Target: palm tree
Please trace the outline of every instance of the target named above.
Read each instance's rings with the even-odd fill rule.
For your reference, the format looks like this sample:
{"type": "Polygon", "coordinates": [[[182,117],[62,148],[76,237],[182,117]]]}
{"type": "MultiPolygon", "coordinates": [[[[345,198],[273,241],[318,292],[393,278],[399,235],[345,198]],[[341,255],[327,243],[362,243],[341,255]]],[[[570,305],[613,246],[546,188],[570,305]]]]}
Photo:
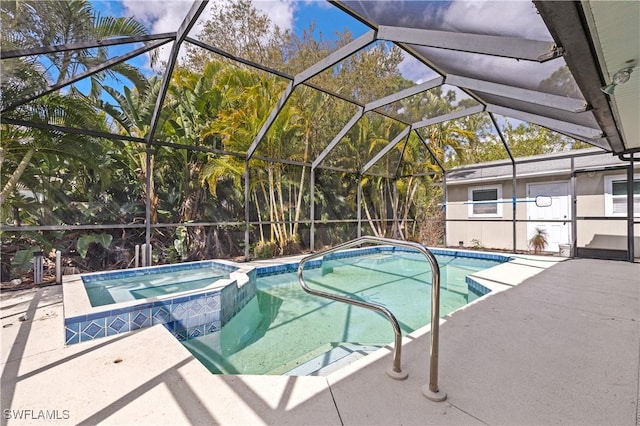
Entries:
{"type": "MultiPolygon", "coordinates": [[[[104,91],[114,100],[115,104],[99,99],[91,98],[95,106],[106,114],[112,128],[120,134],[141,138],[147,135],[156,101],[161,87],[161,82],[156,76],[151,79],[137,82],[134,88],[124,87],[122,93],[108,86],[103,86],[104,91]]],[[[147,170],[147,150],[140,144],[131,143],[125,145],[120,152],[113,152],[119,161],[128,166],[128,170],[136,177],[140,190],[141,202],[145,202],[147,195],[146,177],[149,173],[152,177],[149,193],[151,216],[151,222],[156,223],[158,219],[158,210],[159,198],[155,188],[154,169],[155,157],[152,153],[150,160],[151,170],[147,170]]]]}
{"type": "Polygon", "coordinates": [[[547,232],[545,228],[541,227],[537,227],[533,236],[529,240],[529,244],[534,250],[534,254],[540,254],[548,244],[547,232]]]}
{"type": "MultiPolygon", "coordinates": [[[[2,124],[2,166],[9,166],[13,170],[9,175],[0,193],[0,203],[4,202],[11,194],[27,169],[31,165],[38,167],[32,160],[37,154],[53,154],[68,158],[72,158],[85,163],[91,163],[96,157],[85,157],[87,153],[86,146],[91,141],[90,137],[65,133],[20,127],[2,124]]],[[[21,116],[29,118],[33,121],[41,121],[61,125],[71,121],[78,126],[90,126],[95,119],[93,111],[88,104],[75,99],[53,95],[49,95],[44,102],[32,104],[27,108],[21,108],[21,116]]]]}
{"type": "MultiPolygon", "coordinates": [[[[36,1],[2,2],[2,20],[6,33],[2,40],[2,49],[23,48],[59,45],[91,39],[96,40],[119,36],[131,36],[148,34],[144,26],[131,18],[103,18],[96,14],[91,3],[85,0],[65,1],[36,1]]],[[[7,68],[3,65],[3,77],[2,82],[2,105],[16,102],[27,92],[33,92],[54,82],[58,83],[104,60],[107,53],[106,48],[98,48],[46,53],[42,62],[31,59],[12,60],[7,68]]],[[[67,97],[54,93],[13,110],[4,115],[65,126],[95,128],[95,113],[79,95],[73,88],[67,97]]],[[[14,163],[15,167],[0,194],[0,202],[5,200],[20,180],[23,174],[38,152],[65,151],[58,149],[57,142],[62,141],[86,142],[86,137],[69,135],[61,136],[51,132],[20,128],[13,131],[11,139],[3,138],[3,163],[9,154],[23,153],[22,158],[14,163]]],[[[141,74],[125,64],[116,69],[135,81],[141,81],[141,74]]],[[[92,76],[93,86],[92,94],[97,97],[96,87],[100,86],[106,72],[92,76]]],[[[9,128],[3,124],[3,131],[9,128]]]]}
{"type": "MultiPolygon", "coordinates": [[[[17,47],[22,48],[62,45],[81,41],[102,40],[115,37],[148,35],[144,25],[132,18],[122,17],[101,17],[95,10],[92,3],[87,0],[62,0],[48,1],[28,0],[24,1],[2,3],[3,15],[11,17],[12,24],[9,28],[8,42],[17,47]]],[[[108,52],[106,47],[71,50],[60,52],[45,53],[49,80],[59,83],[87,69],[104,61],[108,52]]],[[[141,76],[133,67],[123,65],[93,76],[95,81],[101,81],[107,73],[113,78],[119,71],[129,79],[141,76]]]]}
{"type": "MultiPolygon", "coordinates": [[[[241,69],[229,69],[219,80],[225,89],[223,94],[224,105],[211,129],[219,134],[226,150],[241,153],[247,151],[277,101],[284,86],[272,78],[262,79],[257,75],[241,69]]],[[[285,199],[282,182],[287,182],[283,173],[284,169],[282,164],[270,161],[252,160],[252,170],[256,179],[252,179],[250,191],[260,218],[264,217],[265,206],[270,222],[272,222],[270,240],[277,241],[282,248],[292,237],[292,233],[285,225],[285,199]]],[[[264,156],[276,159],[289,159],[294,156],[295,150],[291,141],[301,133],[301,118],[295,106],[287,104],[282,110],[261,142],[258,152],[264,156]]],[[[212,163],[205,169],[211,173],[207,179],[212,187],[213,179],[218,179],[226,166],[214,164],[223,160],[219,158],[211,158],[212,163]]],[[[243,162],[230,170],[246,172],[243,162]]],[[[261,238],[265,237],[261,229],[261,238]]],[[[241,160],[235,159],[236,164],[241,160]]]]}

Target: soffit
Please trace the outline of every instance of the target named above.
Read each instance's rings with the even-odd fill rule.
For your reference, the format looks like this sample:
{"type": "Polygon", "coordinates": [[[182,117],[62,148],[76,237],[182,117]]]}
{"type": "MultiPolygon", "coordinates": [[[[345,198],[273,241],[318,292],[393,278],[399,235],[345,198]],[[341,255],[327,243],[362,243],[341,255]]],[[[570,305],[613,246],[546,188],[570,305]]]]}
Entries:
{"type": "Polygon", "coordinates": [[[620,124],[620,129],[628,149],[640,148],[640,71],[638,67],[640,63],[640,2],[636,1],[584,1],[582,4],[586,20],[593,39],[596,52],[606,84],[611,84],[615,73],[624,68],[634,68],[629,81],[616,86],[610,100],[613,112],[620,124]]]}

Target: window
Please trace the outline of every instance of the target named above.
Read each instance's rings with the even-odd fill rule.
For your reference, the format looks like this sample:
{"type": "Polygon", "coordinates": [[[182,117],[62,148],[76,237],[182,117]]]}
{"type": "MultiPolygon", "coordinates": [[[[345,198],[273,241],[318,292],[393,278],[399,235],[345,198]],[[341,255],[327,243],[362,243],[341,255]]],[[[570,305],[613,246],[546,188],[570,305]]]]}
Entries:
{"type": "MultiPolygon", "coordinates": [[[[608,216],[627,216],[627,184],[626,175],[618,175],[616,176],[609,176],[605,177],[605,214],[608,216]]],[[[634,207],[634,216],[639,217],[640,215],[640,175],[636,174],[634,177],[633,191],[634,207]]]]}
{"type": "Polygon", "coordinates": [[[491,186],[475,187],[469,188],[469,217],[502,217],[502,204],[499,202],[502,197],[502,188],[499,184],[498,186],[491,186]]]}

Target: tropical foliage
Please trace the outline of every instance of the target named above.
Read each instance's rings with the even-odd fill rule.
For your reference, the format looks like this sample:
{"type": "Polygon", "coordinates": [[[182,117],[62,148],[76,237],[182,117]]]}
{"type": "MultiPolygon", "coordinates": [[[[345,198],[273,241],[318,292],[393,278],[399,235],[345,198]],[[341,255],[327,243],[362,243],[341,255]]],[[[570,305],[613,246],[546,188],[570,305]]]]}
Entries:
{"type": "MultiPolygon", "coordinates": [[[[424,147],[425,142],[444,167],[509,157],[487,117],[475,116],[430,126],[420,130],[421,140],[414,133],[388,146],[407,126],[388,117],[398,114],[416,121],[473,105],[471,100],[456,100],[456,93],[435,89],[376,111],[367,112],[330,152],[324,150],[357,111],[354,105],[309,86],[298,85],[260,142],[256,138],[287,87],[287,80],[191,46],[185,63],[174,71],[152,144],[145,144],[162,81],[158,75],[143,75],[136,67],[126,62],[87,78],[88,85],[52,90],[48,95],[30,100],[38,91],[61,84],[109,58],[107,48],[53,51],[44,55],[2,60],[2,107],[7,118],[45,124],[37,128],[3,123],[0,157],[2,184],[0,195],[3,226],[89,225],[69,231],[2,231],[3,280],[10,276],[10,259],[23,259],[36,246],[48,252],[55,247],[81,269],[126,267],[132,264],[133,246],[144,243],[144,226],[148,204],[156,263],[243,255],[246,230],[255,256],[295,253],[309,248],[309,225],[312,214],[317,222],[315,246],[330,245],[355,237],[359,207],[363,220],[363,233],[419,240],[433,244],[442,244],[442,194],[437,182],[442,171],[424,147]],[[90,129],[121,136],[109,138],[58,130],[50,125],[76,129],[90,129]],[[312,163],[322,154],[322,160],[312,172],[312,163]],[[311,179],[315,182],[311,212],[311,179]],[[388,152],[370,164],[383,149],[388,152]],[[245,230],[246,213],[252,225],[245,230]]],[[[298,36],[278,28],[246,0],[237,0],[226,7],[214,6],[214,16],[204,26],[199,40],[236,55],[295,75],[354,39],[347,30],[330,40],[316,37],[313,26],[298,36]]],[[[3,51],[147,33],[143,25],[129,18],[100,17],[88,0],[2,2],[3,51]]],[[[398,48],[379,42],[310,79],[313,86],[365,103],[414,85],[399,73],[403,56],[398,48]]],[[[505,122],[502,130],[514,156],[570,149],[575,142],[541,128],[505,122]]]]}

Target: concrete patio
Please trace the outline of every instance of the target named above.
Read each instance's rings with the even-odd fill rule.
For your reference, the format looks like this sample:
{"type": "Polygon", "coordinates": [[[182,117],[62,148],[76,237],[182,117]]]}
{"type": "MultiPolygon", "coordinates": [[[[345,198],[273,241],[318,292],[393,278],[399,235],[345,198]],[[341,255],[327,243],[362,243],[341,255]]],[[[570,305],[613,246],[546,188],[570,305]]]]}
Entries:
{"type": "Polygon", "coordinates": [[[65,347],[61,287],[55,286],[34,290],[2,294],[2,424],[345,424],[584,424],[639,425],[640,344],[640,265],[622,262],[579,259],[560,262],[524,258],[505,266],[498,274],[476,277],[492,282],[497,291],[445,318],[441,327],[440,354],[440,389],[449,396],[445,402],[435,403],[424,398],[419,389],[428,382],[428,327],[405,338],[402,367],[410,374],[406,381],[391,381],[384,372],[391,364],[388,347],[324,377],[260,376],[213,376],[162,326],[65,347]]]}

